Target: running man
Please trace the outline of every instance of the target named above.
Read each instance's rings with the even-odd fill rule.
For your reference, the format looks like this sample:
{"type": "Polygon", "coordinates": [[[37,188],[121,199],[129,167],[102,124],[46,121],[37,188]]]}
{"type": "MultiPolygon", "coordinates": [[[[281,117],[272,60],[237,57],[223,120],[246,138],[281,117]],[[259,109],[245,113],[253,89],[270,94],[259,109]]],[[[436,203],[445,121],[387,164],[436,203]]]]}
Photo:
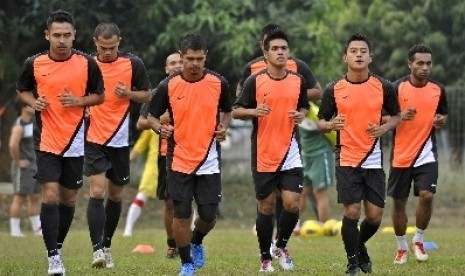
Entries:
{"type": "Polygon", "coordinates": [[[162,81],[157,88],[157,92],[151,101],[148,109],[150,126],[161,138],[168,139],[167,168],[167,196],[173,200],[174,211],[173,228],[174,237],[177,244],[182,265],[179,275],[184,276],[195,275],[195,269],[201,269],[205,263],[205,250],[203,244],[203,239],[215,226],[218,207],[222,198],[220,164],[220,142],[225,140],[231,116],[231,107],[227,81],[217,73],[204,67],[207,55],[207,43],[204,37],[198,34],[188,34],[182,39],[180,52],[183,63],[183,70],[162,81]],[[192,233],[190,226],[193,198],[197,205],[198,216],[195,222],[195,227],[192,233]],[[167,110],[172,120],[169,125],[161,123],[160,118],[167,110]]]}
{"type": "Polygon", "coordinates": [[[265,59],[267,60],[267,68],[247,78],[244,84],[244,89],[234,104],[233,117],[237,119],[252,119],[253,124],[252,137],[252,170],[257,202],[257,212],[256,227],[261,259],[260,272],[273,272],[272,259],[270,252],[273,230],[273,210],[276,199],[275,190],[279,190],[283,201],[284,210],[280,215],[276,244],[272,250],[279,260],[280,267],[284,270],[293,270],[294,266],[288,250],[287,245],[299,217],[299,208],[300,196],[303,186],[303,169],[298,140],[298,125],[305,119],[309,106],[305,81],[301,75],[286,69],[286,63],[289,57],[289,48],[287,35],[279,28],[268,33],[263,45],[265,59]]]}
{"type": "Polygon", "coordinates": [[[425,45],[417,44],[410,48],[408,55],[408,66],[410,70],[410,74],[398,80],[394,83],[402,113],[402,120],[394,132],[394,143],[388,185],[388,195],[393,198],[392,220],[394,228],[398,247],[394,263],[403,264],[407,262],[408,246],[406,239],[406,231],[408,219],[406,212],[406,206],[413,181],[413,192],[419,199],[416,211],[416,230],[412,242],[412,248],[418,261],[426,261],[429,257],[423,245],[423,238],[432,215],[434,195],[438,184],[438,156],[435,135],[435,130],[444,126],[447,118],[448,109],[445,89],[442,85],[429,78],[433,63],[431,49],[425,45]]]}
{"type": "Polygon", "coordinates": [[[380,143],[380,136],[393,129],[400,121],[400,109],[391,83],[369,72],[369,65],[372,60],[370,44],[365,35],[355,34],[349,37],[344,49],[343,60],[347,65],[347,73],[327,86],[324,93],[318,116],[318,126],[320,130],[327,132],[334,130],[338,131],[336,150],[336,165],[335,169],[339,203],[343,204],[343,215],[341,233],[348,261],[346,275],[358,275],[361,269],[364,273],[372,273],[372,264],[365,243],[376,233],[381,223],[385,202],[385,175],[382,165],[382,155],[380,143]],[[358,223],[361,215],[362,201],[364,207],[365,217],[358,230],[358,223]],[[383,124],[382,118],[383,109],[389,114],[390,118],[383,124]]]}
{"type": "Polygon", "coordinates": [[[92,57],[72,48],[76,33],[74,18],[70,13],[62,10],[58,10],[51,13],[46,23],[45,38],[50,44],[49,50],[43,53],[32,56],[26,60],[17,84],[17,89],[20,98],[24,103],[33,107],[36,112],[37,131],[34,132],[37,169],[36,179],[42,184],[42,201],[40,217],[44,242],[46,246],[49,266],[48,275],[65,274],[65,269],[61,256],[61,249],[72,222],[74,216],[77,192],[83,185],[84,138],[84,123],[85,107],[100,104],[104,101],[102,73],[92,57]]]}
{"type": "Polygon", "coordinates": [[[114,264],[111,252],[112,238],[117,227],[121,211],[123,187],[130,182],[130,170],[129,151],[131,123],[130,118],[130,107],[133,102],[140,103],[147,102],[150,97],[150,84],[144,64],[140,58],[130,53],[119,51],[119,46],[122,38],[118,26],[110,22],[99,23],[94,32],[94,41],[97,52],[95,58],[103,76],[105,88],[105,102],[101,105],[90,108],[90,112],[85,147],[85,161],[84,174],[89,177],[90,187],[90,196],[87,208],[87,217],[93,253],[92,267],[101,268],[113,268],[114,264]],[[104,206],[105,191],[108,196],[104,206]]]}

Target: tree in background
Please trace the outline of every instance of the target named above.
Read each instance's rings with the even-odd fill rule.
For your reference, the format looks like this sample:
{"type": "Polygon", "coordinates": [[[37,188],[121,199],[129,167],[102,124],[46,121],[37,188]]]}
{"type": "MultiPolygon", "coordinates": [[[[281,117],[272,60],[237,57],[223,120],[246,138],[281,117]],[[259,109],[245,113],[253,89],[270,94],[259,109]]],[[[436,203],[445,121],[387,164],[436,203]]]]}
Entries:
{"type": "MultiPolygon", "coordinates": [[[[164,76],[164,60],[166,55],[179,48],[180,39],[186,32],[200,32],[208,38],[210,54],[206,65],[229,79],[232,96],[237,81],[246,62],[261,53],[257,52],[258,37],[262,27],[269,22],[277,23],[288,32],[294,55],[308,62],[322,86],[344,72],[340,60],[342,53],[341,45],[352,32],[364,32],[373,43],[373,52],[376,57],[371,67],[374,72],[392,80],[408,73],[405,66],[406,58],[404,54],[412,44],[420,42],[430,45],[434,51],[435,59],[433,78],[447,85],[465,85],[464,55],[465,35],[463,28],[465,24],[465,2],[461,0],[393,0],[389,1],[379,0],[279,0],[128,0],[76,1],[64,0],[1,0],[0,5],[0,107],[7,106],[15,97],[15,83],[25,57],[48,48],[42,37],[45,24],[43,20],[51,11],[62,8],[75,14],[78,28],[76,48],[90,52],[94,51],[92,44],[93,27],[102,21],[112,21],[118,24],[125,35],[120,48],[136,53],[144,60],[153,85],[157,84],[164,76]]],[[[13,109],[7,108],[2,118],[1,131],[2,149],[6,148],[12,122],[15,116],[13,109]]],[[[0,181],[9,181],[9,156],[3,149],[0,153],[0,165],[0,181]]]]}

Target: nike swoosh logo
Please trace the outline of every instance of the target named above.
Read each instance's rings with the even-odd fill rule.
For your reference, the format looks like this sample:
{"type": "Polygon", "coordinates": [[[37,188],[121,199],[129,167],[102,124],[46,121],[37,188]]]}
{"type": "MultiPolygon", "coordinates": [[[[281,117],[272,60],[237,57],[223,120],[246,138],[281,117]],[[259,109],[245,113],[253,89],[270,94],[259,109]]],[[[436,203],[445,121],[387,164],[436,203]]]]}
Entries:
{"type": "Polygon", "coordinates": [[[299,188],[303,188],[303,185],[298,185],[299,188]]]}
{"type": "Polygon", "coordinates": [[[186,96],[178,96],[177,99],[180,100],[184,98],[186,96]]]}
{"type": "Polygon", "coordinates": [[[129,179],[129,176],[125,177],[124,176],[123,181],[125,181],[129,179]]]}
{"type": "Polygon", "coordinates": [[[77,181],[76,182],[77,186],[78,185],[82,183],[83,181],[84,180],[79,180],[77,181]]]}

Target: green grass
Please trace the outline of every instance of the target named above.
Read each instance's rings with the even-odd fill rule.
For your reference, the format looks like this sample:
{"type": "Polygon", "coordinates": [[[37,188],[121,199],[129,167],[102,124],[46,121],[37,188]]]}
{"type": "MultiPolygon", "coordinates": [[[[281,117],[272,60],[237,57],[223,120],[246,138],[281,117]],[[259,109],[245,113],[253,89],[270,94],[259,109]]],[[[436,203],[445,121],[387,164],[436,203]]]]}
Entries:
{"type": "MultiPolygon", "coordinates": [[[[164,258],[166,249],[164,232],[160,229],[136,229],[132,238],[123,238],[119,228],[113,240],[112,249],[116,267],[112,270],[96,270],[91,268],[91,246],[87,230],[72,230],[64,246],[63,253],[68,275],[178,275],[180,264],[179,258],[170,261],[164,258]],[[132,253],[132,249],[138,244],[151,244],[155,249],[155,253],[147,255],[132,253]]],[[[396,248],[395,239],[392,234],[377,233],[368,243],[368,249],[374,264],[374,274],[379,275],[463,275],[465,270],[465,256],[463,246],[465,239],[462,228],[429,228],[425,239],[436,242],[440,249],[430,251],[430,260],[424,263],[415,262],[412,253],[407,264],[399,266],[392,264],[396,248]]],[[[258,246],[256,237],[252,234],[251,225],[246,229],[233,229],[220,221],[215,229],[204,240],[207,257],[206,266],[197,272],[197,275],[257,275],[259,267],[258,246]]],[[[346,262],[343,246],[340,236],[332,237],[309,238],[293,237],[288,245],[295,264],[295,269],[292,275],[344,275],[346,262]]],[[[46,275],[47,263],[42,239],[30,236],[25,238],[12,238],[6,233],[0,233],[0,275],[46,275]]],[[[279,271],[273,274],[292,274],[279,271]]],[[[276,260],[273,266],[278,267],[276,260]]]]}

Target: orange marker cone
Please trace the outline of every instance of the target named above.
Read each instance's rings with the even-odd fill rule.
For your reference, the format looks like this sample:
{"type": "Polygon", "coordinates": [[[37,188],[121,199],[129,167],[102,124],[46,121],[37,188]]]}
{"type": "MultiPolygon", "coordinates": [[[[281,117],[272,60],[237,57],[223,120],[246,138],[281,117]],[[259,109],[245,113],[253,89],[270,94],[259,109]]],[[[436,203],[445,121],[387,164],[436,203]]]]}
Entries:
{"type": "Polygon", "coordinates": [[[133,253],[137,253],[150,254],[154,253],[154,249],[151,245],[145,244],[138,244],[132,251],[133,253]]]}

